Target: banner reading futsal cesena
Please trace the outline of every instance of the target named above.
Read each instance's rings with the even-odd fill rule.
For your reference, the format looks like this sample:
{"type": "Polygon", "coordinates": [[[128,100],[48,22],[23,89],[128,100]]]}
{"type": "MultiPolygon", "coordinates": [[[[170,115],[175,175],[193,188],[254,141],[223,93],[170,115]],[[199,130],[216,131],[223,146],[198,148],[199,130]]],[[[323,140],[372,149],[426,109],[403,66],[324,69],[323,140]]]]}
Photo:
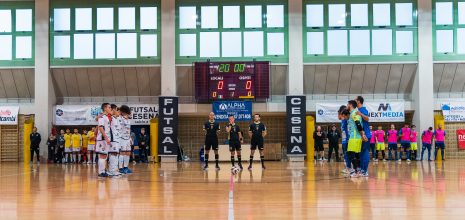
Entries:
{"type": "MultiPolygon", "coordinates": [[[[370,122],[405,122],[405,106],[404,102],[368,102],[364,104],[369,113],[370,122]]],[[[338,102],[331,103],[316,103],[316,123],[334,123],[340,121],[337,116],[337,112],[341,105],[345,105],[348,103],[338,102]]]]}
{"type": "MultiPolygon", "coordinates": [[[[57,105],[55,108],[55,112],[54,123],[57,125],[96,125],[97,123],[95,119],[102,111],[101,106],[97,105],[57,105]]],[[[131,112],[131,120],[130,118],[131,125],[150,125],[150,119],[158,117],[158,105],[136,104],[138,105],[129,105],[131,112]]]]}
{"type": "Polygon", "coordinates": [[[445,121],[450,122],[461,122],[465,121],[465,102],[449,102],[445,103],[441,103],[441,107],[444,118],[445,121]]]}
{"type": "Polygon", "coordinates": [[[252,119],[252,102],[248,101],[217,101],[212,104],[213,111],[215,115],[215,120],[219,122],[224,122],[228,121],[228,116],[230,115],[234,115],[237,122],[238,121],[251,121],[252,119]]]}

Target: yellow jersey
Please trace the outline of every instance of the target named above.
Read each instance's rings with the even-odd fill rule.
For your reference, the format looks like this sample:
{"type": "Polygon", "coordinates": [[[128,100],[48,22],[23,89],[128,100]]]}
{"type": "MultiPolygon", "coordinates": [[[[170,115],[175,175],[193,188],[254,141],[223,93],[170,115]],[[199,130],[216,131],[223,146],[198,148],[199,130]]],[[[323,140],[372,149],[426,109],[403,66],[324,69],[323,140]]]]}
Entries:
{"type": "Polygon", "coordinates": [[[70,148],[71,146],[71,134],[64,134],[65,144],[65,148],[70,148]]]}
{"type": "Polygon", "coordinates": [[[73,134],[72,137],[72,147],[74,148],[78,148],[82,146],[82,136],[79,134],[73,134]]]}
{"type": "Polygon", "coordinates": [[[95,133],[91,131],[89,131],[87,135],[88,137],[88,144],[91,145],[95,145],[96,143],[95,133]]]}
{"type": "Polygon", "coordinates": [[[83,148],[87,148],[88,146],[88,135],[87,134],[83,134],[82,137],[82,146],[83,148]]]}

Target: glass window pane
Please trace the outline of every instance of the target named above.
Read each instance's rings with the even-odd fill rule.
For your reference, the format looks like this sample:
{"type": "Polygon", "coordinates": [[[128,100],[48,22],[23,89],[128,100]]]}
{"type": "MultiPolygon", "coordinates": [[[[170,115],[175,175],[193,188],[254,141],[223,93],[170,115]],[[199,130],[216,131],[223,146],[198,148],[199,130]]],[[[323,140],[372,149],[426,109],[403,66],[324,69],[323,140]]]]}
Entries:
{"type": "Polygon", "coordinates": [[[93,52],[94,54],[94,51],[93,34],[74,34],[74,59],[93,59],[94,57],[93,52]]]}
{"type": "Polygon", "coordinates": [[[144,30],[147,29],[157,29],[158,20],[157,19],[157,7],[141,7],[140,10],[140,29],[144,30]]]}
{"type": "Polygon", "coordinates": [[[32,31],[32,9],[17,9],[16,12],[16,21],[15,19],[16,25],[16,31],[32,31]]]}
{"type": "Polygon", "coordinates": [[[465,2],[458,2],[458,24],[465,24],[465,2]]]}
{"type": "Polygon", "coordinates": [[[373,30],[372,33],[372,55],[392,55],[392,30],[388,29],[390,30],[373,30]]]}
{"type": "Polygon", "coordinates": [[[201,28],[218,28],[218,7],[216,6],[202,6],[201,9],[201,28]]]}
{"type": "Polygon", "coordinates": [[[16,54],[16,58],[21,59],[28,59],[32,58],[32,37],[30,36],[17,36],[16,39],[16,46],[15,50],[16,54]]]}
{"type": "Polygon", "coordinates": [[[223,32],[222,35],[222,57],[241,57],[242,55],[242,33],[240,32],[223,32]]]}
{"type": "Polygon", "coordinates": [[[368,4],[351,4],[351,26],[368,26],[368,4]]]}
{"type": "Polygon", "coordinates": [[[411,31],[396,31],[396,53],[404,53],[408,54],[413,53],[413,32],[411,31]]]}
{"type": "Polygon", "coordinates": [[[54,58],[70,58],[70,36],[54,36],[54,58]]]}
{"type": "Polygon", "coordinates": [[[262,26],[262,6],[245,6],[245,27],[248,28],[261,28],[262,26]]]}
{"type": "Polygon", "coordinates": [[[320,54],[324,54],[324,33],[322,32],[307,32],[307,54],[311,55],[320,54]]]}
{"type": "Polygon", "coordinates": [[[197,18],[196,11],[196,7],[179,7],[179,21],[180,29],[195,29],[196,27],[196,22],[197,18]]]}
{"type": "Polygon", "coordinates": [[[219,32],[201,32],[200,35],[200,57],[220,57],[220,45],[219,32]]]}
{"type": "Polygon", "coordinates": [[[348,52],[347,47],[348,49],[347,40],[347,31],[345,30],[330,30],[326,33],[328,34],[327,38],[328,46],[328,56],[342,56],[347,55],[348,52]]]}
{"type": "Polygon", "coordinates": [[[437,30],[436,33],[436,49],[437,53],[452,53],[453,51],[453,30],[437,30]]]}
{"type": "Polygon", "coordinates": [[[267,27],[284,27],[284,6],[282,5],[268,5],[267,8],[267,27]]]}
{"type": "Polygon", "coordinates": [[[451,2],[436,2],[436,24],[439,25],[449,25],[453,24],[453,3],[451,2]]]}
{"type": "Polygon", "coordinates": [[[92,8],[76,8],[75,11],[75,29],[78,30],[92,30],[92,8]]]}
{"type": "Polygon", "coordinates": [[[54,26],[54,30],[57,31],[69,31],[70,29],[70,9],[68,8],[64,8],[62,9],[54,9],[54,20],[53,18],[54,26]]]}
{"type": "Polygon", "coordinates": [[[2,49],[0,51],[0,60],[12,60],[12,36],[10,35],[0,35],[0,45],[2,45],[2,49]]]}
{"type": "Polygon", "coordinates": [[[180,45],[180,56],[195,56],[197,55],[196,51],[197,51],[196,47],[197,43],[196,34],[180,34],[180,41],[179,39],[180,45]]]}
{"type": "Polygon", "coordinates": [[[321,4],[317,5],[307,5],[306,7],[306,11],[307,27],[322,27],[324,26],[324,22],[323,5],[321,4]]]}
{"type": "Polygon", "coordinates": [[[403,26],[412,25],[413,23],[413,14],[412,3],[397,3],[395,4],[396,24],[398,26],[403,26]]]}
{"type": "Polygon", "coordinates": [[[137,34],[135,33],[118,33],[117,36],[117,58],[137,58],[137,34]]]}
{"type": "Polygon", "coordinates": [[[111,59],[115,58],[115,34],[111,33],[107,33],[103,34],[97,34],[95,35],[96,41],[95,40],[96,45],[95,47],[96,53],[95,58],[98,59],[111,59]]]}
{"type": "Polygon", "coordinates": [[[131,30],[135,29],[135,8],[133,7],[124,7],[118,9],[118,24],[119,30],[131,30]]]}
{"type": "Polygon", "coordinates": [[[267,54],[270,55],[283,55],[285,54],[284,47],[285,41],[284,37],[284,33],[268,33],[267,36],[267,54]]]}
{"type": "Polygon", "coordinates": [[[240,28],[240,6],[223,6],[223,28],[240,28]]]}
{"type": "Polygon", "coordinates": [[[0,10],[0,32],[12,32],[12,25],[11,10],[0,10]]]}
{"type": "Polygon", "coordinates": [[[345,26],[346,24],[346,13],[345,4],[330,4],[328,5],[329,9],[329,25],[330,27],[334,27],[345,26]]]}
{"type": "Polygon", "coordinates": [[[263,36],[263,32],[259,31],[255,31],[257,32],[244,32],[244,56],[247,57],[255,57],[262,56],[264,55],[263,36]]]}
{"type": "Polygon", "coordinates": [[[457,53],[460,54],[465,54],[465,28],[458,28],[457,31],[457,53]]]}
{"type": "Polygon", "coordinates": [[[370,55],[370,31],[368,30],[350,30],[350,55],[370,55]]]}
{"type": "Polygon", "coordinates": [[[113,30],[114,28],[114,22],[113,15],[114,17],[114,12],[113,8],[97,8],[97,30],[113,30]]]}
{"type": "Polygon", "coordinates": [[[158,56],[158,50],[157,46],[158,42],[157,35],[155,34],[146,34],[144,35],[140,35],[140,56],[143,57],[154,57],[158,56]]]}
{"type": "Polygon", "coordinates": [[[380,3],[378,4],[373,4],[373,25],[376,26],[390,26],[391,13],[390,10],[390,4],[388,3],[380,3]]]}

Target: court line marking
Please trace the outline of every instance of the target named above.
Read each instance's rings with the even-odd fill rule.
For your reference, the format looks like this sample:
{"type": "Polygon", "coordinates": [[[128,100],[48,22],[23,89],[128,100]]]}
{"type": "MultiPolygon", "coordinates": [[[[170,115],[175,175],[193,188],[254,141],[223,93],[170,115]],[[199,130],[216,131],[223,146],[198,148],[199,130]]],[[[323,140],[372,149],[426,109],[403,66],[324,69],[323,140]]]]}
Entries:
{"type": "Polygon", "coordinates": [[[228,204],[228,220],[234,220],[234,208],[233,204],[234,204],[233,198],[234,182],[234,176],[235,175],[231,174],[230,181],[229,193],[228,204]]]}

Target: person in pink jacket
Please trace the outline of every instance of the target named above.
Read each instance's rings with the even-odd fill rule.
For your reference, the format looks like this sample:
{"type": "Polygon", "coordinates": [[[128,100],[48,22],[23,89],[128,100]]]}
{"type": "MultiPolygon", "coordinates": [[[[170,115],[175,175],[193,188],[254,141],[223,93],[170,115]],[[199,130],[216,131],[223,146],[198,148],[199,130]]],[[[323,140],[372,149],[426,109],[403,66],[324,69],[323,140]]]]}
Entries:
{"type": "Polygon", "coordinates": [[[439,124],[438,129],[436,129],[434,133],[435,143],[435,161],[437,158],[437,153],[440,148],[441,150],[441,154],[442,160],[445,160],[444,150],[445,148],[445,139],[446,133],[443,129],[441,124],[439,124]]]}

